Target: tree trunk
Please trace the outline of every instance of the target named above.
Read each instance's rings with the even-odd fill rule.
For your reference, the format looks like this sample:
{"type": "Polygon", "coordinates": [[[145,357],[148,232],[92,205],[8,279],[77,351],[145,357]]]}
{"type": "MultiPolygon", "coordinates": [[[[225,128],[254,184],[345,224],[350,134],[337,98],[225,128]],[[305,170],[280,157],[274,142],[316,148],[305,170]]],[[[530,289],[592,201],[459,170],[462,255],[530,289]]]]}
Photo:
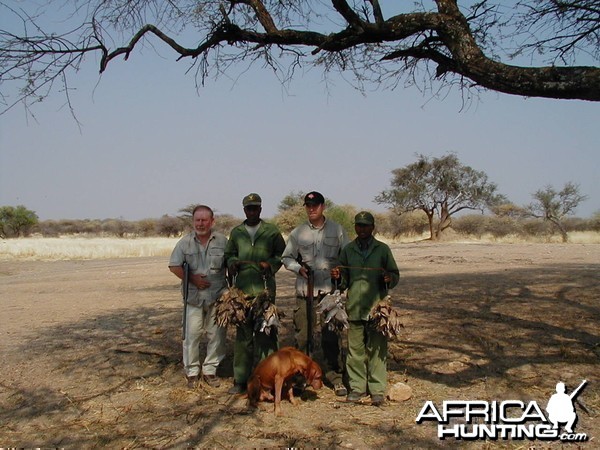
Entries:
{"type": "Polygon", "coordinates": [[[433,212],[426,209],[422,209],[426,214],[427,215],[430,233],[430,240],[436,240],[436,232],[435,234],[434,229],[433,222],[434,214],[433,212]]]}
{"type": "Polygon", "coordinates": [[[561,235],[562,240],[563,244],[568,242],[568,235],[566,230],[560,221],[561,220],[550,220],[558,229],[561,235]]]}
{"type": "Polygon", "coordinates": [[[436,237],[438,240],[441,238],[442,234],[445,230],[451,226],[451,216],[448,212],[447,208],[443,205],[442,208],[440,216],[440,220],[438,224],[436,233],[436,237]]]}

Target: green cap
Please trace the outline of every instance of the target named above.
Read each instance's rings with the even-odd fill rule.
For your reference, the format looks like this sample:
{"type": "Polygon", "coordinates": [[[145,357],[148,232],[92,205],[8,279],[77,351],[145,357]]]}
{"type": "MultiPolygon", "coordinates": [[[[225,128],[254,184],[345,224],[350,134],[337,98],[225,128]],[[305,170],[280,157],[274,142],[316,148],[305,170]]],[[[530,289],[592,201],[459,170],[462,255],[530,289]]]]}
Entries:
{"type": "Polygon", "coordinates": [[[354,223],[356,224],[363,225],[374,225],[374,218],[372,214],[366,211],[363,211],[358,213],[355,217],[354,223]]]}
{"type": "Polygon", "coordinates": [[[257,194],[255,193],[251,193],[244,197],[242,203],[244,207],[249,206],[261,206],[262,202],[262,201],[261,197],[257,194]]]}

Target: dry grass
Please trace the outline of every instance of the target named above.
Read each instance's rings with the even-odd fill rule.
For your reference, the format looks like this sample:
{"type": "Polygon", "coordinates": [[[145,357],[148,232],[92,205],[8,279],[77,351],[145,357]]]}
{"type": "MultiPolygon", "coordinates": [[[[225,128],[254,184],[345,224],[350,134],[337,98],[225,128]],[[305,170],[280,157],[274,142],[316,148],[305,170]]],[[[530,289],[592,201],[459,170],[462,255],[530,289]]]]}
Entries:
{"type": "Polygon", "coordinates": [[[78,260],[158,256],[169,256],[177,241],[177,238],[162,238],[158,237],[129,239],[117,238],[66,237],[52,238],[35,238],[8,239],[0,241],[0,260],[9,260],[13,259],[49,261],[58,260],[78,260]]]}
{"type": "MultiPolygon", "coordinates": [[[[0,260],[36,260],[43,261],[124,258],[156,256],[169,256],[176,243],[178,238],[153,237],[149,238],[130,238],[66,236],[55,238],[31,237],[27,238],[0,240],[0,260]]],[[[514,244],[533,243],[561,243],[560,236],[531,238],[525,239],[521,237],[511,236],[500,238],[485,236],[479,239],[454,234],[444,241],[447,242],[466,243],[470,242],[514,244]]],[[[575,244],[600,244],[600,232],[574,232],[569,234],[569,242],[575,244]]],[[[392,238],[378,235],[377,238],[389,244],[407,243],[426,240],[429,235],[392,238]]]]}

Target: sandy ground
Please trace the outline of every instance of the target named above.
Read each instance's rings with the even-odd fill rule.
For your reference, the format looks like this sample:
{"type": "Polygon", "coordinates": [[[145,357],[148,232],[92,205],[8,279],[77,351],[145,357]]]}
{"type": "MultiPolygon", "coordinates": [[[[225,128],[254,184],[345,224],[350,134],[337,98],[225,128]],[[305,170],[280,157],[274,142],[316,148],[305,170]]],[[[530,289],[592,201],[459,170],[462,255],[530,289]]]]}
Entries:
{"type": "MultiPolygon", "coordinates": [[[[401,270],[401,281],[391,294],[403,317],[404,335],[390,345],[388,368],[389,385],[402,382],[412,388],[412,398],[401,402],[388,402],[382,407],[348,404],[328,390],[306,391],[299,406],[283,402],[284,417],[274,418],[271,404],[261,404],[258,410],[248,410],[245,399],[225,393],[232,382],[230,329],[227,358],[221,366],[222,386],[214,389],[202,384],[194,391],[185,388],[181,362],[180,302],[177,279],[167,270],[167,257],[53,262],[0,261],[0,280],[2,376],[0,383],[0,447],[129,448],[295,448],[599,448],[600,432],[600,244],[509,244],[411,243],[392,246],[401,270]],[[565,382],[570,392],[585,379],[589,381],[578,397],[576,433],[585,433],[589,441],[575,444],[535,440],[440,440],[433,420],[418,424],[414,421],[428,399],[440,406],[444,400],[508,400],[535,401],[544,408],[558,381],[565,382]]],[[[293,301],[293,277],[282,268],[278,275],[278,305],[285,314],[280,339],[282,345],[291,344],[291,308],[293,301]]]]}

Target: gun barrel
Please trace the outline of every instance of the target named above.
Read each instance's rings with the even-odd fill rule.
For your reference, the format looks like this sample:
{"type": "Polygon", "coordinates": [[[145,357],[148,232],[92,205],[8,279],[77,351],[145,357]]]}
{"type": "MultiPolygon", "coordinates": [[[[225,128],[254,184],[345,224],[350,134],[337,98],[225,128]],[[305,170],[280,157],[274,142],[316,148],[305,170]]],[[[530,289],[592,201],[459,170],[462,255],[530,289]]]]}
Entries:
{"type": "Polygon", "coordinates": [[[185,340],[186,336],[187,324],[187,304],[189,292],[189,264],[185,261],[182,266],[183,270],[183,277],[182,281],[183,287],[183,302],[182,325],[182,340],[185,340]]]}
{"type": "Polygon", "coordinates": [[[574,399],[576,397],[587,382],[588,381],[584,379],[580,385],[569,395],[570,399],[574,399]]]}
{"type": "Polygon", "coordinates": [[[306,306],[307,314],[307,352],[310,357],[312,353],[314,345],[313,338],[313,318],[314,296],[314,272],[309,266],[305,264],[304,266],[307,271],[308,278],[307,283],[307,302],[306,306]]]}

